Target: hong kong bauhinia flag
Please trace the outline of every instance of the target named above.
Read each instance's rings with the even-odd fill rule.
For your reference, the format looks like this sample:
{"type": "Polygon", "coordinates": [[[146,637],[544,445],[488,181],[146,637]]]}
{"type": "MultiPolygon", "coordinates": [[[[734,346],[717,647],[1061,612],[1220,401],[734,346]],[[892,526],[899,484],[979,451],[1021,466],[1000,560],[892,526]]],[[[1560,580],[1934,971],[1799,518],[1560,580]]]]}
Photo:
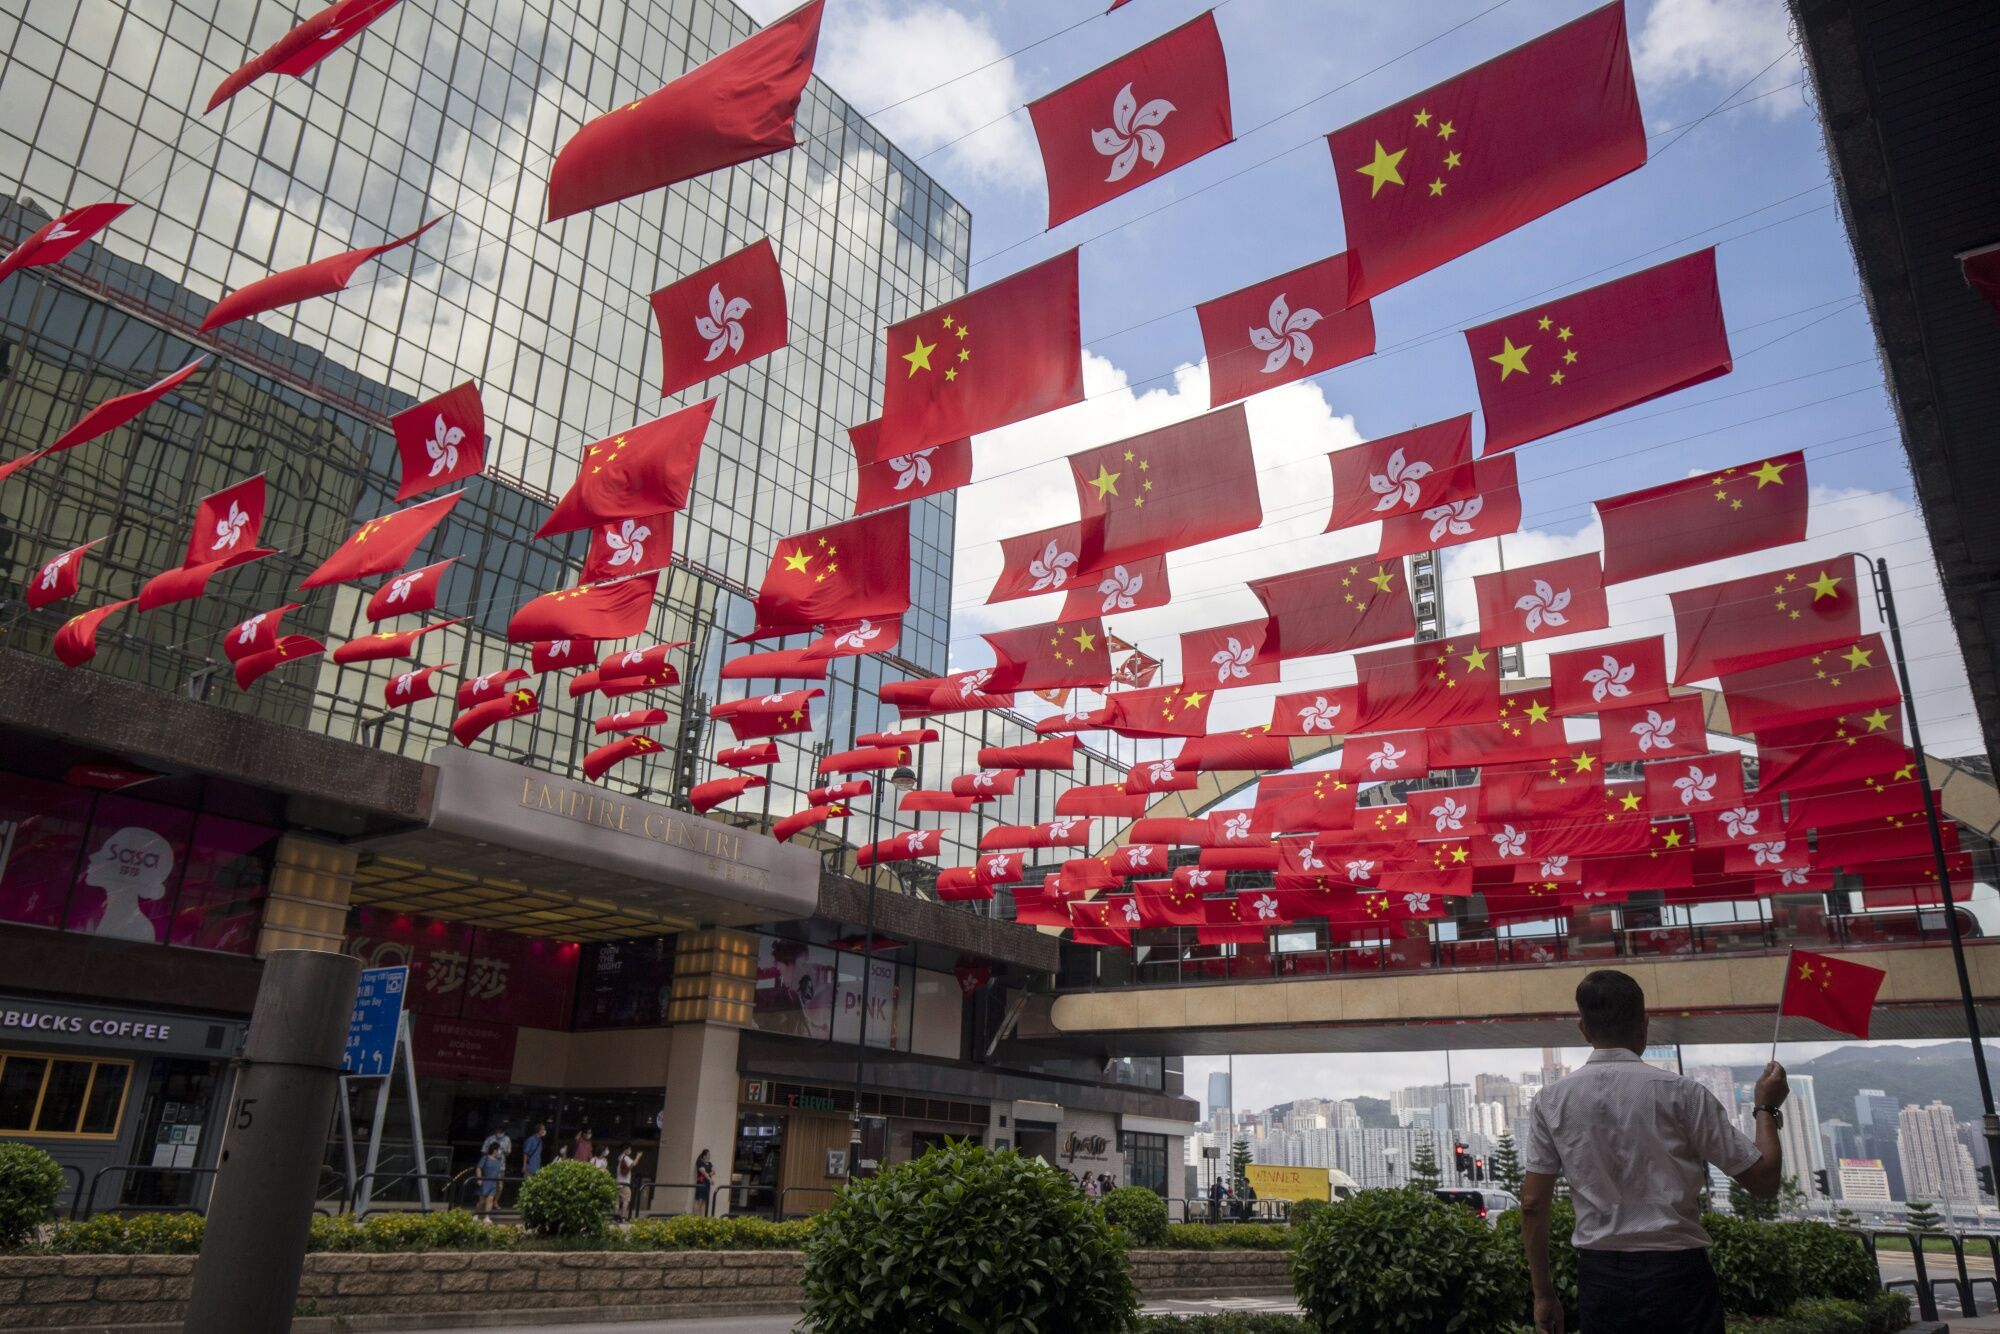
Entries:
{"type": "Polygon", "coordinates": [[[461,490],[367,521],[301,583],[301,590],[345,582],[402,568],[426,536],[442,521],[463,494],[461,490]]]}
{"type": "Polygon", "coordinates": [[[301,607],[302,603],[286,603],[278,607],[253,615],[226,632],[223,642],[224,654],[231,662],[275,648],[279,641],[278,633],[283,617],[288,613],[301,607]]]}
{"type": "Polygon", "coordinates": [[[1269,638],[1270,620],[1269,616],[1180,634],[1182,674],[1186,684],[1218,689],[1278,682],[1281,673],[1279,645],[1269,638]]]}
{"type": "Polygon", "coordinates": [[[30,578],[23,597],[31,609],[37,610],[74,596],[79,589],[82,564],[89,551],[106,539],[101,537],[58,554],[41,565],[30,578]]]}
{"type": "Polygon", "coordinates": [[[0,280],[19,269],[60,262],[133,205],[121,202],[106,202],[88,205],[63,213],[31,234],[0,259],[0,280]]]}
{"type": "Polygon", "coordinates": [[[399,673],[384,684],[383,695],[385,706],[392,709],[405,707],[437,697],[438,693],[434,680],[435,674],[456,665],[455,663],[444,663],[399,673]]]}
{"type": "Polygon", "coordinates": [[[1048,183],[1050,228],[1073,218],[1225,145],[1233,139],[1227,67],[1219,34],[1211,11],[1028,105],[1042,154],[1048,183]]]}
{"type": "Polygon", "coordinates": [[[478,474],[483,470],[485,436],[483,407],[477,382],[469,381],[391,417],[391,423],[401,462],[401,478],[396,498],[398,502],[478,474]]]}
{"type": "Polygon", "coordinates": [[[1255,465],[1244,406],[1237,404],[1069,457],[1083,521],[1081,567],[1094,570],[1110,563],[1135,560],[1253,530],[1263,521],[1255,465]]]}
{"type": "Polygon", "coordinates": [[[970,439],[944,442],[858,466],[854,514],[861,515],[963,487],[972,481],[973,457],[970,439]]]}
{"type": "Polygon", "coordinates": [[[1549,301],[1465,331],[1485,419],[1484,454],[1504,450],[1728,373],[1733,366],[1717,283],[1714,250],[1710,248],[1587,290],[1549,301]]]}
{"type": "Polygon", "coordinates": [[[465,618],[456,618],[406,630],[376,632],[343,644],[333,653],[333,661],[342,664],[397,658],[415,658],[417,651],[417,640],[430,633],[464,623],[465,618]]]}
{"type": "Polygon", "coordinates": [[[401,615],[413,614],[434,610],[437,606],[439,586],[445,573],[458,559],[453,557],[416,570],[395,575],[373,593],[364,609],[364,617],[373,622],[401,615]]]}
{"type": "Polygon", "coordinates": [[[910,510],[900,507],[780,539],[755,601],[756,627],[745,639],[805,631],[819,624],[901,615],[910,607],[910,510]]]}
{"type": "Polygon", "coordinates": [[[1511,454],[1504,453],[1463,466],[1456,477],[1444,483],[1445,495],[1413,513],[1392,514],[1383,521],[1377,559],[1387,559],[1513,533],[1520,529],[1522,509],[1516,466],[1511,454]]]}
{"type": "Polygon", "coordinates": [[[1780,1001],[1780,1013],[1814,1020],[1826,1027],[1864,1040],[1868,1038],[1874,1002],[1885,977],[1883,970],[1829,955],[1794,949],[1787,961],[1787,970],[1780,1001]]]}
{"type": "Polygon", "coordinates": [[[1346,300],[1347,256],[1336,255],[1203,303],[1196,307],[1209,371],[1211,406],[1220,406],[1372,354],[1376,343],[1372,312],[1365,302],[1349,307],[1346,300]]]}
{"type": "Polygon", "coordinates": [[[1669,696],[1664,637],[1656,636],[1645,639],[1619,642],[1551,655],[1549,672],[1554,702],[1553,712],[1558,715],[1585,713],[1664,702],[1669,696]]]}
{"type": "Polygon", "coordinates": [[[1474,576],[1482,643],[1509,644],[1606,628],[1609,624],[1609,613],[1597,554],[1590,554],[1474,576]]]}
{"type": "Polygon", "coordinates": [[[885,458],[987,431],[1080,401],[1083,397],[1077,251],[1071,250],[920,315],[890,326],[885,337],[886,378],[877,455],[885,458]]]}
{"type": "Polygon", "coordinates": [[[1594,502],[1604,531],[1604,582],[1609,584],[1797,542],[1806,537],[1808,502],[1807,475],[1803,452],[1795,451],[1594,502]]]}
{"type": "Polygon", "coordinates": [[[553,220],[794,147],[796,110],[813,67],[824,0],[812,0],[655,92],[589,120],[562,145],[550,170],[548,221],[553,220]]]}
{"type": "Polygon", "coordinates": [[[1630,61],[1623,3],[1614,3],[1329,135],[1349,247],[1349,303],[1372,297],[1467,252],[1643,165],[1648,154],[1630,61]]]}
{"type": "Polygon", "coordinates": [[[638,425],[586,447],[575,479],[535,536],[545,537],[619,519],[685,508],[703,443],[717,403],[711,399],[638,425]]]}
{"type": "Polygon", "coordinates": [[[669,395],[785,347],[789,336],[785,288],[775,249],[768,237],[653,293],[651,303],[661,331],[663,352],[662,395],[669,395]]]}
{"type": "Polygon", "coordinates": [[[1471,415],[1467,414],[1328,453],[1333,485],[1333,504],[1325,532],[1381,519],[1418,514],[1441,502],[1476,495],[1477,476],[1467,465],[1471,463],[1471,415]]]}
{"type": "Polygon", "coordinates": [[[210,112],[265,74],[274,73],[297,77],[305,75],[320,61],[351,40],[376,19],[396,5],[399,0],[336,0],[294,27],[256,57],[230,74],[215,90],[204,110],[210,112]]]}
{"type": "Polygon", "coordinates": [[[658,514],[610,520],[592,527],[581,578],[583,582],[592,582],[668,568],[673,556],[674,512],[666,511],[658,514]]]}
{"type": "Polygon", "coordinates": [[[266,488],[264,475],[260,473],[203,498],[197,508],[190,540],[182,565],[154,576],[140,589],[138,604],[141,612],[201,596],[209,579],[217,573],[276,553],[256,546],[265,515],[266,488]]]}
{"type": "Polygon", "coordinates": [[[338,291],[344,288],[361,265],[381,255],[413,243],[443,218],[427,221],[415,231],[388,242],[344,252],[261,278],[223,297],[204,318],[199,330],[206,332],[261,313],[338,291]]]}
{"type": "Polygon", "coordinates": [[[1860,636],[1858,568],[1852,556],[1842,556],[1825,563],[1813,563],[1671,593],[1678,655],[1674,679],[1682,684],[1722,674],[1742,672],[1814,651],[1848,644],[1860,636]]]}

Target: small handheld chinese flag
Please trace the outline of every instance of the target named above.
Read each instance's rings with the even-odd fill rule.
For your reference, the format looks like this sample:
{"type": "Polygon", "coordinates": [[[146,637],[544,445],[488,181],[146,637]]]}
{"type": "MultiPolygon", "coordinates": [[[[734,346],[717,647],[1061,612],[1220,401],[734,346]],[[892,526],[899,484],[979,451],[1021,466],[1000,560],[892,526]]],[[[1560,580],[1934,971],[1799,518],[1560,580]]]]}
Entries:
{"type": "Polygon", "coordinates": [[[1829,1028],[1863,1039],[1868,1038],[1872,1009],[1885,975],[1883,970],[1822,954],[1795,949],[1791,954],[1779,1008],[1781,1013],[1812,1019],[1829,1028]]]}

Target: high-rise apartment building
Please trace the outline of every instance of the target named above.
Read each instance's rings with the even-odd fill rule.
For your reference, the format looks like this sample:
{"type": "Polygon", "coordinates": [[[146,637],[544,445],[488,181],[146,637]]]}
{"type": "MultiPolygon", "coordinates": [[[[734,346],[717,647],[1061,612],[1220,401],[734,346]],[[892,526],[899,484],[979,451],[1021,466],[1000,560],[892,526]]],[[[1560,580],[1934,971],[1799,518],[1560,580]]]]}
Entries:
{"type": "Polygon", "coordinates": [[[1898,1145],[1908,1199],[1950,1203],[1959,1208],[1967,1208],[1978,1200],[1979,1187],[1972,1157],[1959,1137],[1957,1116],[1951,1105],[1935,1100],[1926,1106],[1906,1105],[1898,1112],[1898,1145]]]}
{"type": "Polygon", "coordinates": [[[1900,1101],[1877,1089],[1860,1089],[1855,1095],[1856,1133],[1864,1156],[1880,1159],[1893,1199],[1908,1199],[1907,1187],[1902,1168],[1899,1144],[1900,1124],[1899,1119],[1900,1101]]]}

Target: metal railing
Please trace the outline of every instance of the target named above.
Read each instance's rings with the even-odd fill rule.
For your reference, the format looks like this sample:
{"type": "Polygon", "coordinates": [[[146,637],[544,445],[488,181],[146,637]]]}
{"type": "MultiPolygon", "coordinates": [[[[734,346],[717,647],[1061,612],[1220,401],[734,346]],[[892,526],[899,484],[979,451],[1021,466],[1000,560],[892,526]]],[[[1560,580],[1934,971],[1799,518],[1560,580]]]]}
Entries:
{"type": "Polygon", "coordinates": [[[694,1192],[699,1189],[697,1183],[671,1183],[646,1180],[636,1188],[633,1203],[634,1216],[653,1217],[697,1216],[714,1216],[719,1197],[711,1182],[710,1197],[705,1203],[695,1198],[694,1192]],[[664,1190],[689,1192],[690,1207],[687,1211],[655,1210],[656,1193],[664,1190]]]}
{"type": "MultiPolygon", "coordinates": [[[[130,1176],[186,1177],[197,1188],[203,1178],[213,1177],[219,1169],[212,1167],[159,1167],[140,1165],[111,1165],[99,1169],[91,1178],[87,1192],[81,1192],[71,1210],[71,1219],[88,1219],[97,1213],[96,1200],[104,1178],[111,1175],[130,1176]]],[[[128,1203],[123,1201],[105,1206],[107,1213],[181,1212],[205,1215],[206,1201],[202,1191],[190,1190],[190,1199],[183,1203],[128,1203]]]]}
{"type": "MultiPolygon", "coordinates": [[[[403,1182],[439,1183],[439,1199],[445,1199],[456,1177],[450,1174],[422,1172],[415,1169],[393,1174],[363,1174],[348,1195],[348,1211],[358,1219],[365,1217],[378,1203],[381,1192],[403,1182]]],[[[433,1208],[450,1207],[424,1199],[424,1192],[419,1192],[416,1200],[409,1202],[391,1202],[399,1209],[415,1208],[418,1212],[427,1213],[433,1208]]]]}
{"type": "Polygon", "coordinates": [[[1883,1238],[1907,1243],[1915,1276],[1907,1279],[1884,1279],[1881,1284],[1886,1292],[1910,1288],[1917,1303],[1919,1318],[1930,1321],[1940,1319],[1935,1289],[1941,1286],[1956,1290],[1960,1312],[1968,1318],[1980,1315],[1975,1287],[1982,1282],[1993,1290],[1995,1307],[2000,1307],[2000,1234],[1957,1231],[1915,1232],[1909,1230],[1845,1228],[1861,1238],[1878,1270],[1884,1253],[1879,1244],[1883,1238]],[[1974,1276],[1968,1267],[1966,1249],[1968,1243],[1983,1244],[1997,1271],[1995,1276],[1974,1276]],[[1941,1241],[1949,1247],[1953,1272],[1941,1277],[1930,1276],[1927,1245],[1941,1241]]]}

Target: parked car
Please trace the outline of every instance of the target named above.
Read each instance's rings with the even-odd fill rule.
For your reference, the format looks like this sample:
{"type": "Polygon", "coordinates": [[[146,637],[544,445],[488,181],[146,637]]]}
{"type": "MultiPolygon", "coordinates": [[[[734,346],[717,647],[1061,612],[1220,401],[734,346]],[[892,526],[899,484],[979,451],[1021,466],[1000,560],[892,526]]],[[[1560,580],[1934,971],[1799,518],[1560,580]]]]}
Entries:
{"type": "Polygon", "coordinates": [[[1521,1207],[1519,1199],[1509,1192],[1495,1188],[1481,1187],[1458,1189],[1439,1189],[1433,1192],[1441,1200],[1462,1205],[1475,1211],[1479,1217],[1493,1224],[1503,1212],[1521,1207]]]}

